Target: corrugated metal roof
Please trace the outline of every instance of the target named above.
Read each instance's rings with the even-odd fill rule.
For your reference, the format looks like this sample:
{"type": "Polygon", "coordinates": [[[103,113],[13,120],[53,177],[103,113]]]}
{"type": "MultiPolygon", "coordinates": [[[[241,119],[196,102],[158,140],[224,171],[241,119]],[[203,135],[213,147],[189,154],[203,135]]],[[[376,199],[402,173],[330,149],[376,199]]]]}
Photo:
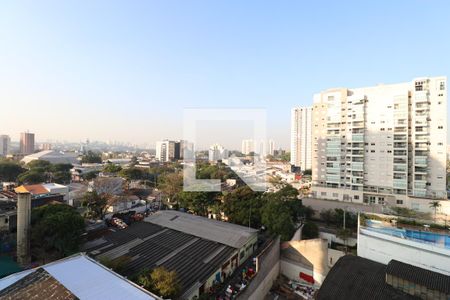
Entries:
{"type": "Polygon", "coordinates": [[[396,300],[419,299],[394,288],[385,282],[386,272],[386,265],[357,256],[347,255],[340,258],[329,272],[316,295],[314,299],[321,300],[342,299],[349,300],[376,299],[385,300],[389,299],[396,300]]]}
{"type": "Polygon", "coordinates": [[[252,238],[257,235],[258,230],[226,222],[214,220],[177,211],[167,210],[163,211],[160,211],[146,218],[145,221],[196,236],[230,246],[238,249],[242,247],[252,238]]]}
{"type": "MultiPolygon", "coordinates": [[[[50,263],[41,267],[73,294],[80,299],[94,300],[101,299],[117,300],[128,299],[150,300],[159,299],[158,297],[148,292],[114,272],[101,265],[94,260],[82,254],[78,254],[73,256],[50,263]]],[[[11,275],[0,280],[0,291],[13,284],[38,269],[33,269],[11,275]]]]}
{"type": "Polygon", "coordinates": [[[386,273],[426,287],[429,289],[436,290],[450,295],[450,276],[424,269],[395,260],[391,260],[388,264],[386,269],[386,273]]]}

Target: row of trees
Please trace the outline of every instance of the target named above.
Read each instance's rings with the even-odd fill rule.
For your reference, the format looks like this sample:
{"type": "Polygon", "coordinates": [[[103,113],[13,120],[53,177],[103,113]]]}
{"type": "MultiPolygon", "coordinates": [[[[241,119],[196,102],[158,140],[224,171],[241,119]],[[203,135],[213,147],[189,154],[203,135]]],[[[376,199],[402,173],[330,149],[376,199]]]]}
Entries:
{"type": "MultiPolygon", "coordinates": [[[[161,177],[158,186],[163,193],[166,201],[168,198],[175,208],[183,208],[198,215],[206,216],[210,213],[219,214],[223,212],[230,222],[237,224],[257,228],[264,226],[271,232],[275,234],[280,234],[283,240],[289,240],[301,221],[309,220],[313,213],[312,209],[308,207],[304,207],[298,198],[298,191],[290,185],[283,184],[278,192],[274,193],[267,193],[255,192],[246,185],[242,185],[228,192],[189,192],[183,191],[183,179],[181,173],[170,173],[161,177]]],[[[223,179],[231,178],[236,175],[224,167],[219,165],[200,168],[199,171],[202,175],[203,179],[223,179]]]]}
{"type": "Polygon", "coordinates": [[[51,164],[47,161],[39,160],[32,161],[26,165],[23,166],[16,162],[8,160],[2,160],[0,163],[0,181],[6,181],[17,182],[21,184],[34,184],[49,181],[63,184],[70,181],[70,170],[73,166],[70,164],[51,164]]]}

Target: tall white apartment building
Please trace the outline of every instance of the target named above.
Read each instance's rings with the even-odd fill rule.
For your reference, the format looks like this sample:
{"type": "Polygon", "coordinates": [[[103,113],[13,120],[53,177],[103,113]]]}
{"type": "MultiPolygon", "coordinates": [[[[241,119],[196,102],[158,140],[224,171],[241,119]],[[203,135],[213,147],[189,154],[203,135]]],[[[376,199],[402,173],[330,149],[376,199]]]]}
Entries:
{"type": "MultiPolygon", "coordinates": [[[[175,141],[165,140],[161,141],[157,141],[156,144],[156,159],[162,162],[166,162],[173,161],[176,157],[176,152],[177,148],[176,143],[175,141]]],[[[179,149],[179,145],[178,143],[178,147],[179,149]]]]}
{"type": "Polygon", "coordinates": [[[314,197],[343,201],[398,206],[424,210],[428,209],[430,198],[446,200],[446,155],[447,133],[447,77],[417,78],[411,82],[354,89],[341,88],[328,90],[314,95],[313,116],[313,162],[312,166],[313,192],[314,197]]]}
{"type": "Polygon", "coordinates": [[[223,147],[222,145],[218,144],[212,144],[214,145],[210,146],[208,153],[210,162],[216,162],[219,160],[227,159],[228,157],[228,150],[223,147]]]}
{"type": "Polygon", "coordinates": [[[269,140],[268,143],[268,154],[270,155],[274,155],[275,149],[275,144],[273,140],[269,140]]]}
{"type": "Polygon", "coordinates": [[[313,107],[299,107],[297,108],[293,108],[291,112],[291,165],[298,167],[300,167],[302,171],[312,168],[312,115],[313,107]]]}
{"type": "Polygon", "coordinates": [[[10,150],[11,139],[10,138],[8,135],[0,135],[0,156],[5,156],[9,154],[10,150]]]}
{"type": "Polygon", "coordinates": [[[255,141],[251,139],[245,139],[247,140],[242,140],[242,150],[241,152],[246,155],[250,154],[251,152],[255,152],[255,141]]]}

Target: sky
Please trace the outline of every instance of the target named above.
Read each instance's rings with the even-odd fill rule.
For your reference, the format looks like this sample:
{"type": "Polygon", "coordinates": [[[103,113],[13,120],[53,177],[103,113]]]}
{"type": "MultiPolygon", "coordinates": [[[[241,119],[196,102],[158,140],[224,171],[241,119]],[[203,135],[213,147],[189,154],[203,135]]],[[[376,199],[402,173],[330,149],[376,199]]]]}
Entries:
{"type": "MultiPolygon", "coordinates": [[[[410,81],[415,77],[449,75],[450,65],[450,1],[401,0],[393,1],[215,1],[175,0],[144,1],[3,1],[0,10],[0,134],[8,134],[17,141],[21,131],[35,132],[37,141],[54,140],[81,141],[86,139],[107,141],[111,140],[153,145],[157,139],[182,139],[183,108],[250,108],[267,109],[267,135],[280,147],[289,147],[291,107],[310,105],[314,93],[332,87],[358,87],[410,81]]],[[[230,147],[240,148],[240,138],[232,134],[241,130],[224,125],[220,133],[203,133],[230,147]]]]}

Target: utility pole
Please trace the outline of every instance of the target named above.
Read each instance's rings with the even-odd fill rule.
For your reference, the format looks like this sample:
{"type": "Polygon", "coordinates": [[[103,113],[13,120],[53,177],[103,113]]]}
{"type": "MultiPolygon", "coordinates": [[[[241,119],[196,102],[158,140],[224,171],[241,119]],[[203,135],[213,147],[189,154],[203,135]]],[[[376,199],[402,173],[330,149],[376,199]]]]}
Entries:
{"type": "Polygon", "coordinates": [[[343,228],[345,231],[346,227],[346,207],[344,207],[343,222],[343,228]]]}

